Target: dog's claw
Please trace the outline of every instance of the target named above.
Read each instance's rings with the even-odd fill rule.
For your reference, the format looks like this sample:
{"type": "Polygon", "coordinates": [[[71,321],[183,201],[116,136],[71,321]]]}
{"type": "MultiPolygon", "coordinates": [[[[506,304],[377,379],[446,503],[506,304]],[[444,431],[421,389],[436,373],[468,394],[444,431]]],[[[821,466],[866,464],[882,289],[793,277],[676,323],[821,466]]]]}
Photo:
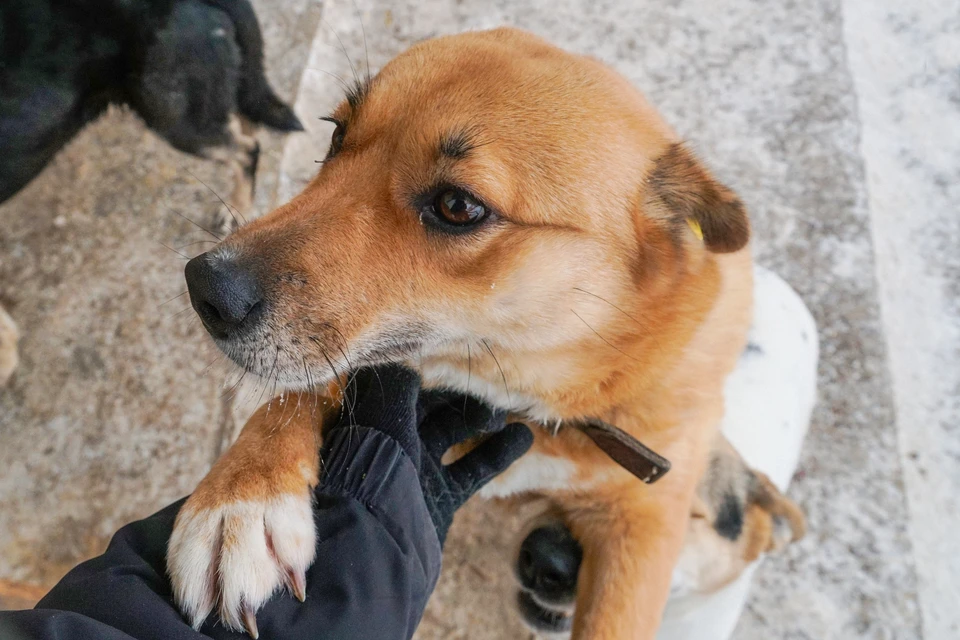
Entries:
{"type": "Polygon", "coordinates": [[[296,570],[291,568],[287,568],[287,572],[288,586],[293,595],[301,602],[305,602],[305,580],[306,582],[305,573],[301,570],[296,570]]]}
{"type": "Polygon", "coordinates": [[[259,636],[255,613],[252,607],[246,603],[242,603],[242,617],[244,626],[248,634],[255,640],[257,640],[259,636]]]}
{"type": "Polygon", "coordinates": [[[168,565],[177,604],[195,624],[202,621],[215,607],[223,624],[227,629],[248,633],[253,639],[259,635],[254,613],[280,589],[285,587],[301,601],[305,597],[306,571],[314,560],[316,538],[310,492],[275,496],[269,502],[252,500],[223,504],[213,509],[193,509],[189,500],[178,515],[168,554],[168,565]]]}

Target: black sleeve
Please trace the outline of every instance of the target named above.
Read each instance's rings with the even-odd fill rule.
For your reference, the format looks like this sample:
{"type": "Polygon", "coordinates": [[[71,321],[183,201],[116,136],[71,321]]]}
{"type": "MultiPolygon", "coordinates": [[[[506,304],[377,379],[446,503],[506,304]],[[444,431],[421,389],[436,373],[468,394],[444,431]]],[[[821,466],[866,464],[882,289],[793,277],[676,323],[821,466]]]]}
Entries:
{"type": "MultiPolygon", "coordinates": [[[[441,549],[422,496],[416,469],[395,441],[374,430],[353,427],[332,433],[323,484],[316,495],[317,558],[307,575],[307,602],[301,603],[286,593],[277,594],[257,615],[260,637],[265,640],[338,640],[406,640],[412,636],[440,573],[441,549]]],[[[32,611],[0,612],[0,638],[19,640],[201,640],[205,638],[249,640],[246,635],[227,631],[213,620],[196,632],[183,619],[174,606],[165,566],[166,545],[181,501],[150,517],[127,526],[116,534],[104,554],[74,568],[32,611]]]]}

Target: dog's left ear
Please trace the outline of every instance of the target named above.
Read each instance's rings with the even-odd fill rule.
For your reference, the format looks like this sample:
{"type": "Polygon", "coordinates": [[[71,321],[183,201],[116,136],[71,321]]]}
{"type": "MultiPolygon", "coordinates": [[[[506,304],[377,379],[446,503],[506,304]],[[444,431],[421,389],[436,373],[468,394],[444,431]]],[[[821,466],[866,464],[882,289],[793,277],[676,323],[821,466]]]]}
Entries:
{"type": "Polygon", "coordinates": [[[687,223],[701,236],[708,250],[718,253],[734,252],[744,247],[748,242],[750,233],[748,217],[743,205],[734,192],[716,180],[689,150],[682,143],[674,143],[656,161],[653,169],[648,178],[649,196],[659,200],[678,224],[687,223]]]}

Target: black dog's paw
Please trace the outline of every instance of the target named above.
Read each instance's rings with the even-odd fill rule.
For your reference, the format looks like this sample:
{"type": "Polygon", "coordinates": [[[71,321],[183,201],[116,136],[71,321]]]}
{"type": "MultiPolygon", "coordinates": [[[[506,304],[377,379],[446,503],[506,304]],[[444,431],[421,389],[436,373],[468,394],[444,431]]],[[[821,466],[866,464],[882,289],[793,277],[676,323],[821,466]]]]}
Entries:
{"type": "Polygon", "coordinates": [[[264,83],[258,95],[246,92],[242,88],[239,97],[239,108],[241,113],[252,121],[282,132],[295,132],[304,131],[303,125],[290,107],[275,96],[269,88],[264,83]]]}
{"type": "Polygon", "coordinates": [[[567,633],[571,630],[576,597],[578,575],[583,555],[582,547],[563,523],[553,522],[538,527],[531,531],[521,543],[515,567],[520,589],[517,602],[522,617],[525,623],[537,632],[554,633],[567,633]]]}

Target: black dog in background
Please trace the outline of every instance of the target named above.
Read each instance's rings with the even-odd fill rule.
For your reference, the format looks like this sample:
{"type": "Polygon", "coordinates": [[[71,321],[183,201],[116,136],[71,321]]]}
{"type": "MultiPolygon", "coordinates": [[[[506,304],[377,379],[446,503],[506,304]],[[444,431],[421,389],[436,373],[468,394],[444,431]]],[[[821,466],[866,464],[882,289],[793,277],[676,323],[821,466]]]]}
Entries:
{"type": "MultiPolygon", "coordinates": [[[[275,95],[264,77],[262,34],[249,0],[0,0],[0,203],[10,198],[40,173],[56,152],[111,104],[126,105],[135,110],[149,127],[180,151],[230,163],[236,175],[236,186],[230,202],[242,211],[250,206],[259,147],[243,130],[241,118],[285,132],[304,129],[292,110],[275,95]]],[[[0,388],[17,365],[17,328],[8,314],[0,306],[0,388]]],[[[221,211],[222,219],[214,225],[224,229],[231,217],[221,211]]]]}
{"type": "Polygon", "coordinates": [[[261,31],[252,7],[247,0],[0,0],[0,203],[24,187],[82,127],[102,114],[110,104],[129,105],[144,119],[145,124],[178,149],[195,155],[225,159],[230,152],[246,152],[249,172],[255,164],[255,147],[230,122],[234,114],[281,131],[299,131],[303,127],[290,108],[276,97],[264,77],[261,31]]]}

